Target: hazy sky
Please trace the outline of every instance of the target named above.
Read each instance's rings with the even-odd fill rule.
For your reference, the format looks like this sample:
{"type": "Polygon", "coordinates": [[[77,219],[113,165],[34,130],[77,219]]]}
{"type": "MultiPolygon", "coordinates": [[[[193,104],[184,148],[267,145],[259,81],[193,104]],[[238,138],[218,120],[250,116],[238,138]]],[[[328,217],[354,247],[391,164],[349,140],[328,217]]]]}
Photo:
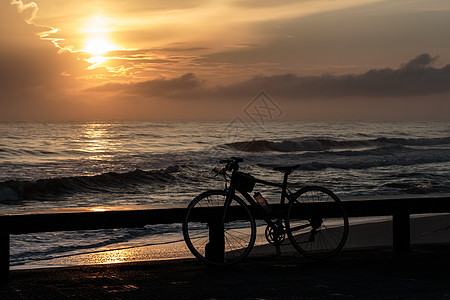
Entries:
{"type": "Polygon", "coordinates": [[[125,1],[39,0],[35,1],[3,0],[0,5],[0,120],[59,119],[228,119],[239,115],[260,91],[264,90],[282,111],[282,118],[295,119],[450,119],[450,0],[419,0],[415,1],[393,0],[377,1],[355,0],[286,0],[217,1],[197,0],[153,1],[131,0],[125,1]]]}

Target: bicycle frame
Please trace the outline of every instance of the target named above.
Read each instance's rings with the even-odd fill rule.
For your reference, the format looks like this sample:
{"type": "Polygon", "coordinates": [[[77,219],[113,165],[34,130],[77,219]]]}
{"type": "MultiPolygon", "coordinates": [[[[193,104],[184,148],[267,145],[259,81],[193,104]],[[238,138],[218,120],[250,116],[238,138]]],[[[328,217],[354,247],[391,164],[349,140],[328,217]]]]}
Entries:
{"type": "MultiPolygon", "coordinates": [[[[240,190],[236,190],[234,184],[232,179],[228,188],[227,197],[225,204],[225,210],[224,217],[226,214],[227,209],[231,202],[231,200],[237,191],[244,197],[251,206],[256,206],[267,225],[273,228],[277,228],[277,226],[272,220],[269,215],[257,202],[248,192],[240,190]]],[[[282,208],[284,205],[287,197],[289,201],[291,195],[287,186],[287,180],[290,173],[284,173],[283,183],[277,183],[255,178],[255,182],[267,186],[271,186],[281,188],[280,205],[282,208]]],[[[281,219],[279,215],[276,215],[277,223],[281,219]]],[[[237,172],[237,170],[234,170],[233,173],[237,172]]]]}

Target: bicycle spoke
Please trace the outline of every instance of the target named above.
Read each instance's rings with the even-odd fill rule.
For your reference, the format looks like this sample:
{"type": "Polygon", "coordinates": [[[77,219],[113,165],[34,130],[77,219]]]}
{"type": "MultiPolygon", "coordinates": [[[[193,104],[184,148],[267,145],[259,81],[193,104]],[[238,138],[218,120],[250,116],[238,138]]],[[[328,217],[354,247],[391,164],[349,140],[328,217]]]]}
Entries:
{"type": "Polygon", "coordinates": [[[301,230],[312,226],[309,224],[304,224],[306,225],[301,225],[293,227],[291,227],[291,231],[293,232],[301,230]]]}
{"type": "Polygon", "coordinates": [[[339,199],[333,193],[326,189],[321,187],[308,187],[301,190],[298,194],[296,201],[291,202],[286,220],[286,224],[288,236],[291,242],[296,249],[303,254],[311,258],[318,259],[324,259],[332,256],[341,250],[347,237],[348,227],[348,220],[339,199]],[[338,218],[327,218],[319,209],[324,206],[330,208],[334,206],[336,210],[340,212],[342,216],[338,218]],[[294,217],[294,212],[299,212],[309,220],[299,220],[294,217]],[[301,231],[308,228],[312,228],[309,232],[301,233],[301,231]],[[306,207],[310,208],[307,210],[303,209],[306,207]],[[309,204],[303,206],[302,203],[309,204]]]}
{"type": "Polygon", "coordinates": [[[187,245],[190,251],[199,259],[207,263],[219,265],[225,265],[234,263],[242,259],[248,255],[256,239],[256,227],[255,222],[244,202],[238,198],[233,198],[230,204],[231,209],[227,209],[226,215],[222,214],[215,214],[208,217],[213,218],[207,222],[190,222],[191,213],[198,207],[212,207],[223,208],[227,197],[225,191],[212,191],[203,194],[194,199],[189,206],[185,222],[183,224],[183,234],[187,245]],[[224,257],[220,259],[220,252],[216,254],[218,245],[208,247],[209,244],[215,241],[210,239],[210,228],[211,224],[216,224],[218,231],[218,235],[223,230],[223,245],[224,257]],[[223,224],[223,229],[220,230],[220,225],[223,220],[230,220],[223,224]],[[212,251],[215,253],[207,254],[208,251],[212,251]],[[239,216],[239,218],[234,217],[239,216]]]}

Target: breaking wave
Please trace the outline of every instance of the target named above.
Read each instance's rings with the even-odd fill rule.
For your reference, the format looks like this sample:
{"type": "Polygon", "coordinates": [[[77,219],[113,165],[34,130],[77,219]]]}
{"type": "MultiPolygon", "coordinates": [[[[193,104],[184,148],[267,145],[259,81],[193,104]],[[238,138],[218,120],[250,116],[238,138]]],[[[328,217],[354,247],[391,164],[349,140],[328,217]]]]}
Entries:
{"type": "Polygon", "coordinates": [[[81,192],[108,192],[115,189],[133,185],[149,184],[169,182],[175,179],[172,173],[180,171],[181,167],[177,166],[172,166],[161,170],[145,171],[138,169],[128,172],[122,173],[110,172],[92,176],[79,176],[55,178],[41,179],[34,181],[29,181],[11,180],[0,182],[0,201],[8,201],[35,198],[35,199],[41,196],[48,197],[48,195],[69,194],[81,192]]]}
{"type": "Polygon", "coordinates": [[[383,138],[367,140],[349,140],[345,141],[323,138],[312,139],[290,140],[277,141],[259,140],[227,143],[224,146],[230,149],[247,152],[266,152],[270,151],[279,152],[319,151],[324,151],[338,149],[352,149],[372,147],[408,146],[433,146],[450,144],[450,137],[430,139],[426,138],[413,139],[391,138],[383,138]]]}

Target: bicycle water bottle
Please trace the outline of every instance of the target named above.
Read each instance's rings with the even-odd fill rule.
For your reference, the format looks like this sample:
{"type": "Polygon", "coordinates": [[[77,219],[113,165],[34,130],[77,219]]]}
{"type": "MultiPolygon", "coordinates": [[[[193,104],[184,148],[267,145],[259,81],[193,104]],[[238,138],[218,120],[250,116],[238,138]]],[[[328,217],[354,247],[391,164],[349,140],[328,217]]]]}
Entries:
{"type": "Polygon", "coordinates": [[[266,199],[262,197],[261,193],[257,192],[255,192],[253,196],[254,198],[258,203],[266,212],[268,214],[270,214],[272,210],[268,203],[266,199]]]}

